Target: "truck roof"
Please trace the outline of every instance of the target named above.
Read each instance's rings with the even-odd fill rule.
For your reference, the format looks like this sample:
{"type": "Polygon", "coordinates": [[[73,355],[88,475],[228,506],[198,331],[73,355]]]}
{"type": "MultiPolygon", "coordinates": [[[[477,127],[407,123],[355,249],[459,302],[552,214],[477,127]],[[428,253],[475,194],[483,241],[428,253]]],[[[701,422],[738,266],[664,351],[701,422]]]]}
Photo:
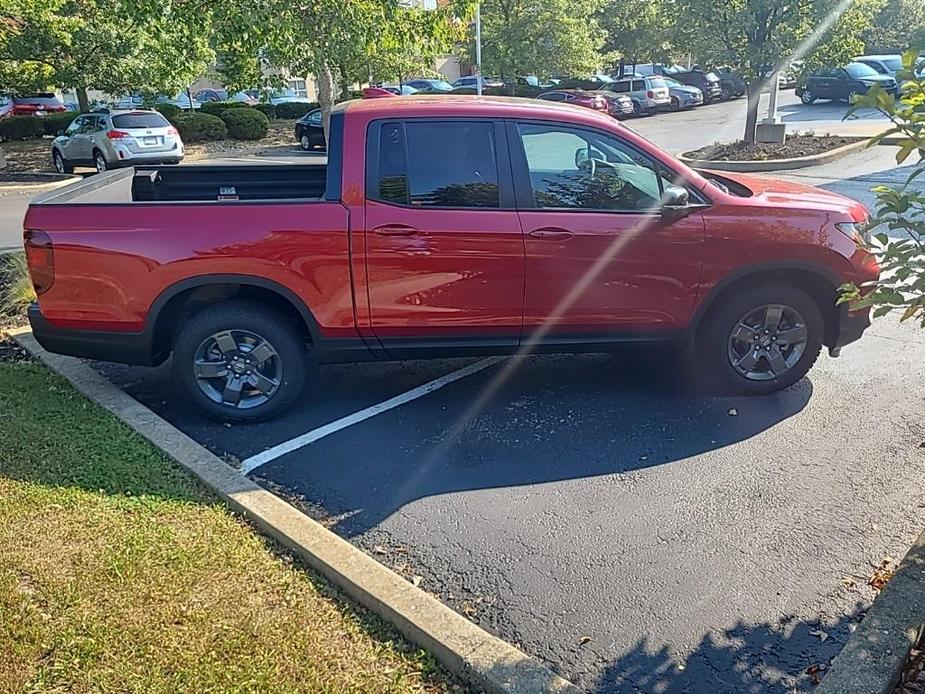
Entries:
{"type": "Polygon", "coordinates": [[[582,107],[533,99],[513,97],[465,95],[411,95],[392,98],[359,99],[340,103],[333,110],[366,115],[370,118],[421,116],[447,116],[527,118],[540,118],[561,119],[577,123],[619,125],[618,121],[606,114],[582,107]]]}

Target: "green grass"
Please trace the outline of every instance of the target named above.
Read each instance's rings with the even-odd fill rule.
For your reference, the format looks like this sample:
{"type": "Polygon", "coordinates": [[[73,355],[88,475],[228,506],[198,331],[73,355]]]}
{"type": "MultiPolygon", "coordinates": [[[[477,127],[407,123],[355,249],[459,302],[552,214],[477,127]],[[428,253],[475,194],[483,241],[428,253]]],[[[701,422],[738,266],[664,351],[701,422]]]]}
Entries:
{"type": "Polygon", "coordinates": [[[117,692],[407,692],[456,690],[425,653],[404,642],[384,622],[339,598],[332,588],[271,547],[144,439],[75,392],[66,382],[37,363],[0,363],[0,692],[117,692]]]}

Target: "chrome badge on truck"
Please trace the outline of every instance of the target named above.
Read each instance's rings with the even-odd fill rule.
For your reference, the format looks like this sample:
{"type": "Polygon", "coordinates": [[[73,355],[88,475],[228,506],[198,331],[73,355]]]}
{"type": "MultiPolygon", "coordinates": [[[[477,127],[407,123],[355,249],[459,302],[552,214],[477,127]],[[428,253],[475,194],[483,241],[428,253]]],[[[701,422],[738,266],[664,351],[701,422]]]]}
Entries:
{"type": "Polygon", "coordinates": [[[218,200],[239,200],[239,197],[234,186],[220,186],[219,191],[218,200]]]}

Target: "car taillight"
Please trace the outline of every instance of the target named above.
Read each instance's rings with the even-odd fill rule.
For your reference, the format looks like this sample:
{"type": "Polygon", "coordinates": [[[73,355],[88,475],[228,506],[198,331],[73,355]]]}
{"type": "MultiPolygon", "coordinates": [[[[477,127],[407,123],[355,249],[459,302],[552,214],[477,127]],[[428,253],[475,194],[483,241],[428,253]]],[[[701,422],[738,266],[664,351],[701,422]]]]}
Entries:
{"type": "Polygon", "coordinates": [[[24,233],[25,254],[31,279],[36,295],[40,295],[48,291],[53,284],[55,278],[53,245],[49,236],[43,231],[27,229],[24,233]]]}
{"type": "Polygon", "coordinates": [[[122,139],[131,137],[130,133],[122,131],[116,130],[109,130],[106,134],[109,139],[122,139]]]}
{"type": "Polygon", "coordinates": [[[654,98],[654,93],[652,90],[648,90],[646,94],[647,98],[654,98]]]}

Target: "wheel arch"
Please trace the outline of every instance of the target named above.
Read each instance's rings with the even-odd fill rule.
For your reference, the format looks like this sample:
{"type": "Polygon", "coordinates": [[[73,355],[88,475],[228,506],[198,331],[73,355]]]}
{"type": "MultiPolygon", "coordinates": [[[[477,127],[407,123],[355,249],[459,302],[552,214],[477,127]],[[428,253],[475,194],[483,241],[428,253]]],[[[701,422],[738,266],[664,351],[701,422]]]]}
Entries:
{"type": "Polygon", "coordinates": [[[162,291],[152,305],[147,318],[145,330],[152,346],[155,362],[162,362],[170,352],[179,326],[207,306],[231,299],[241,298],[259,302],[275,309],[291,320],[309,343],[317,344],[321,338],[319,326],[312,312],[296,294],[284,286],[272,280],[255,276],[228,274],[218,274],[192,278],[175,283],[162,291]]]}
{"type": "Polygon", "coordinates": [[[748,286],[763,284],[783,283],[801,288],[811,296],[818,306],[825,322],[823,343],[828,346],[834,343],[838,326],[838,317],[836,304],[837,288],[842,283],[837,274],[825,266],[812,263],[798,262],[766,263],[742,268],[728,275],[715,285],[697,306],[685,335],[685,342],[694,340],[704,320],[709,314],[729,292],[748,286]]]}

